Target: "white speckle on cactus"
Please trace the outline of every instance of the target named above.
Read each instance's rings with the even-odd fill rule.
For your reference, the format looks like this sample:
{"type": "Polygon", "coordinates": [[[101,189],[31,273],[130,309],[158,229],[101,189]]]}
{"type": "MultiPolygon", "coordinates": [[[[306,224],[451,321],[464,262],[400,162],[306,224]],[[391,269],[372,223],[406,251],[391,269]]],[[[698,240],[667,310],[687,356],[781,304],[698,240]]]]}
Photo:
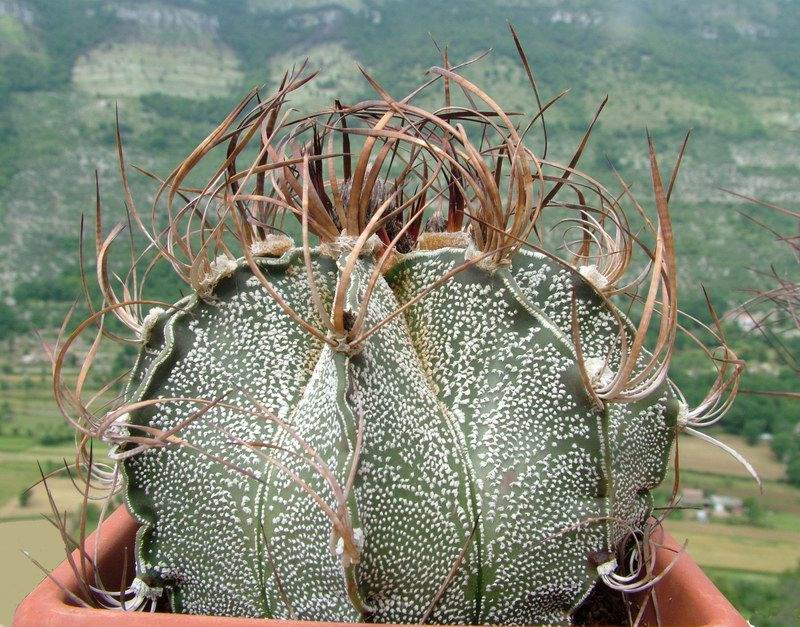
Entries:
{"type": "Polygon", "coordinates": [[[585,360],[585,365],[586,371],[593,386],[598,387],[605,387],[613,381],[614,377],[614,373],[608,365],[607,359],[602,357],[590,357],[585,360]]]}
{"type": "Polygon", "coordinates": [[[198,292],[202,295],[209,294],[221,279],[232,275],[238,266],[237,262],[223,254],[218,256],[216,259],[210,262],[208,273],[200,280],[198,292]]]}
{"type": "Polygon", "coordinates": [[[676,421],[679,428],[683,429],[688,425],[689,419],[689,408],[687,403],[683,401],[679,401],[678,408],[677,419],[676,421]]]}
{"type": "Polygon", "coordinates": [[[286,235],[280,234],[267,234],[264,240],[258,240],[253,242],[250,247],[251,253],[257,257],[280,257],[295,246],[293,240],[286,235]]]}
{"type": "Polygon", "coordinates": [[[578,272],[599,291],[602,291],[608,287],[609,281],[607,277],[601,273],[596,264],[591,264],[589,265],[583,265],[578,268],[578,272]]]}
{"type": "Polygon", "coordinates": [[[437,250],[443,248],[465,248],[469,245],[470,237],[466,232],[460,231],[455,232],[424,232],[420,234],[417,245],[419,250],[437,250]]]}
{"type": "Polygon", "coordinates": [[[159,587],[151,587],[141,579],[137,577],[135,577],[132,582],[130,588],[137,598],[141,599],[156,600],[163,594],[163,588],[159,587]]]}
{"type": "Polygon", "coordinates": [[[140,334],[140,338],[143,342],[147,342],[153,329],[157,323],[160,316],[167,312],[165,309],[160,307],[152,307],[142,321],[142,324],[140,334]]]}
{"type": "Polygon", "coordinates": [[[363,529],[359,528],[355,528],[353,531],[353,536],[355,544],[359,552],[363,551],[365,542],[365,538],[364,534],[363,529]]]}
{"type": "Polygon", "coordinates": [[[613,558],[597,566],[597,571],[598,575],[603,576],[607,576],[611,574],[616,570],[618,565],[616,560],[617,559],[613,558]]]}

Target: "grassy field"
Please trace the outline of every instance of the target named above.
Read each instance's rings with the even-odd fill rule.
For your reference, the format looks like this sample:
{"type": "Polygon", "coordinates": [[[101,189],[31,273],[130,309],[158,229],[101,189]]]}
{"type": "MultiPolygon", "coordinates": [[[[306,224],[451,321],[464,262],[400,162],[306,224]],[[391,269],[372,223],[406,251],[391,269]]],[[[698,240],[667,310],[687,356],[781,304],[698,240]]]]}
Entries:
{"type": "MultiPolygon", "coordinates": [[[[44,490],[41,485],[34,488],[23,505],[19,495],[39,480],[40,476],[36,462],[42,463],[45,469],[57,467],[63,458],[71,459],[74,453],[70,446],[43,447],[37,444],[35,439],[30,437],[1,437],[0,442],[0,554],[4,566],[0,576],[0,625],[10,625],[12,615],[18,601],[42,578],[42,574],[20,551],[27,550],[46,567],[52,568],[64,558],[63,546],[56,530],[42,518],[42,514],[50,514],[51,510],[44,490]]],[[[49,485],[61,511],[74,512],[78,510],[81,497],[67,478],[49,480],[49,485]]]]}
{"type": "Polygon", "coordinates": [[[733,579],[745,583],[750,583],[756,585],[765,585],[774,586],[778,579],[777,575],[766,573],[715,567],[711,566],[705,566],[704,570],[712,579],[717,580],[733,579]]]}
{"type": "MultiPolygon", "coordinates": [[[[23,506],[18,498],[9,500],[0,506],[0,522],[4,522],[22,519],[39,518],[43,515],[52,515],[52,511],[46,491],[41,483],[29,490],[29,495],[23,506]]],[[[79,512],[83,497],[77,490],[66,474],[60,474],[47,480],[47,486],[60,511],[79,512]]]]}
{"type": "MultiPolygon", "coordinates": [[[[764,443],[750,447],[741,437],[717,434],[719,438],[745,455],[758,470],[764,482],[762,494],[744,469],[724,452],[692,438],[681,437],[681,487],[701,489],[707,494],[719,494],[755,500],[762,512],[756,521],[714,519],[706,524],[694,520],[691,512],[677,512],[667,520],[666,527],[677,540],[688,540],[688,553],[699,563],[714,582],[753,625],[795,625],[800,614],[800,608],[792,605],[792,587],[796,581],[785,574],[800,568],[800,490],[782,481],[783,468],[764,443]]],[[[662,502],[667,496],[672,480],[672,472],[657,492],[662,502]]]]}
{"type": "MultiPolygon", "coordinates": [[[[743,499],[752,498],[757,499],[762,508],[767,511],[778,512],[800,517],[800,490],[784,482],[772,481],[764,481],[762,493],[754,480],[742,477],[737,477],[707,473],[697,473],[684,468],[681,472],[681,488],[696,488],[701,489],[708,493],[723,494],[743,499]]],[[[665,480],[658,489],[659,493],[666,494],[672,487],[672,472],[670,471],[665,480]]]]}
{"type": "MultiPolygon", "coordinates": [[[[699,564],[716,568],[734,569],[749,572],[777,574],[796,567],[800,561],[800,527],[793,530],[779,530],[721,523],[705,523],[683,520],[670,520],[666,526],[675,538],[689,540],[688,551],[699,564]]],[[[800,517],[794,523],[800,523],[800,517]]]]}
{"type": "Polygon", "coordinates": [[[3,567],[0,572],[0,626],[10,626],[13,613],[18,602],[42,579],[43,575],[22,552],[24,548],[47,568],[52,569],[65,558],[60,536],[47,521],[38,518],[31,520],[0,522],[0,555],[2,555],[3,567]]]}
{"type": "MultiPolygon", "coordinates": [[[[721,450],[689,437],[681,437],[681,487],[701,489],[707,494],[716,494],[756,500],[763,512],[756,525],[740,524],[745,521],[700,523],[690,519],[691,515],[688,511],[680,518],[672,517],[667,526],[676,537],[689,539],[689,551],[702,566],[758,573],[776,573],[793,568],[800,562],[800,491],[781,480],[784,468],[774,457],[766,445],[749,446],[739,436],[719,435],[720,440],[740,451],[756,467],[763,479],[763,493],[742,466],[721,450]]],[[[672,471],[659,490],[662,499],[672,482],[672,471]]]]}
{"type": "Polygon", "coordinates": [[[22,491],[26,489],[34,483],[38,478],[38,471],[34,463],[30,461],[7,461],[5,462],[0,462],[0,471],[2,478],[0,485],[0,503],[4,504],[17,499],[22,491]]]}
{"type": "MultiPolygon", "coordinates": [[[[716,447],[711,446],[699,439],[688,436],[682,436],[680,442],[680,455],[682,467],[691,471],[736,477],[750,477],[744,466],[724,451],[716,447]]],[[[719,439],[739,452],[755,467],[762,480],[783,480],[785,475],[785,467],[774,456],[767,443],[763,442],[756,445],[750,445],[742,437],[729,434],[719,434],[719,439]]]]}

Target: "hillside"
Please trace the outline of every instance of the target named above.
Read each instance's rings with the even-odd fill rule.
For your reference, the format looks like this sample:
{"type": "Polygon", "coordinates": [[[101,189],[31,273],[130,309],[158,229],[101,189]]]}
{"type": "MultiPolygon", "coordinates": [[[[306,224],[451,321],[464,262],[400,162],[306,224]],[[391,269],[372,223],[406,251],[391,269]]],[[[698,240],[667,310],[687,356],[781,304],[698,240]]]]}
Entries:
{"type": "Polygon", "coordinates": [[[546,99],[567,88],[571,92],[549,115],[556,155],[567,155],[606,92],[611,97],[584,165],[611,183],[606,158],[633,182],[642,181],[646,166],[643,133],[647,124],[666,154],[673,154],[687,128],[694,133],[674,208],[679,250],[692,262],[683,266],[684,303],[699,304],[698,281],[725,295],[744,284],[743,267],[757,264],[766,238],[733,210],[736,204],[717,188],[724,187],[790,204],[800,197],[797,181],[800,148],[789,132],[800,128],[800,71],[792,61],[800,51],[795,29],[800,17],[798,3],[771,1],[634,2],[524,1],[499,0],[472,2],[262,0],[128,3],[93,0],[0,2],[0,221],[0,288],[9,299],[20,282],[74,272],[75,241],[79,212],[91,208],[93,171],[98,168],[107,205],[119,204],[113,157],[114,105],[119,107],[131,162],[164,174],[250,86],[275,83],[284,70],[307,55],[324,73],[294,104],[325,104],[335,92],[350,101],[371,95],[354,64],[362,63],[392,92],[400,95],[419,83],[425,69],[439,60],[428,33],[450,48],[451,58],[463,60],[491,46],[493,54],[468,72],[510,109],[531,109],[531,98],[505,26],[508,18],[520,30],[546,99]],[[44,238],[51,255],[38,254],[44,238]]]}

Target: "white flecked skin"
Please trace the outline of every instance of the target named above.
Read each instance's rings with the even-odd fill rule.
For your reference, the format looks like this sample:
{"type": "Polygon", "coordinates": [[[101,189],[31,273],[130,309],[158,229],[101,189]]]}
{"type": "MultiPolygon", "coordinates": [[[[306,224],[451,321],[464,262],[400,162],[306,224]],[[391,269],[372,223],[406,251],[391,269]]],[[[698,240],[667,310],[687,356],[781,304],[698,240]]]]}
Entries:
{"type": "MultiPolygon", "coordinates": [[[[289,423],[320,455],[343,485],[353,462],[359,420],[364,420],[364,439],[354,491],[346,504],[352,525],[363,538],[362,562],[356,568],[359,592],[374,622],[418,623],[463,552],[464,556],[429,621],[452,624],[565,622],[597,581],[597,557],[613,553],[626,530],[642,526],[652,508],[648,490],[663,480],[678,408],[667,385],[644,401],[597,410],[583,388],[570,335],[571,290],[576,289],[583,350],[588,358],[604,358],[619,341],[617,323],[583,277],[540,255],[519,252],[510,267],[490,271],[475,266],[460,273],[372,335],[357,355],[337,353],[305,332],[280,310],[244,264],[217,284],[211,304],[193,296],[181,302],[181,311],[159,316],[132,376],[128,399],[185,396],[215,399],[228,392],[224,402],[252,410],[251,397],[289,423]]],[[[137,543],[137,574],[143,581],[166,588],[176,612],[349,621],[364,620],[347,597],[339,559],[331,546],[331,524],[317,503],[288,476],[291,471],[332,506],[335,498],[320,473],[307,460],[295,438],[266,419],[217,406],[179,434],[208,455],[179,446],[148,450],[125,461],[128,507],[143,524],[137,543]],[[231,437],[274,445],[265,451],[278,465],[231,441],[231,437]],[[209,456],[225,459],[248,472],[234,472],[209,456]]],[[[369,305],[368,328],[464,260],[464,250],[452,248],[406,254],[379,283],[369,305]]],[[[273,286],[303,318],[322,328],[312,304],[300,249],[293,249],[279,258],[258,261],[273,286]]],[[[179,423],[196,405],[170,403],[132,413],[134,422],[165,428],[179,423]]],[[[315,279],[329,308],[337,282],[337,261],[314,252],[315,279]]],[[[359,260],[347,298],[355,310],[374,262],[359,260]]]]}

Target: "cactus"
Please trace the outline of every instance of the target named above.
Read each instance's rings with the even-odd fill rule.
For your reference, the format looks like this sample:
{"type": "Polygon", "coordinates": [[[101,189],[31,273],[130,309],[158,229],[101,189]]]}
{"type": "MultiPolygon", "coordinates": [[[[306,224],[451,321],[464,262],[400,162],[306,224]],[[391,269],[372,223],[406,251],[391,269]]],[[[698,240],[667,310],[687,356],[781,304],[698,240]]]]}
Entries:
{"type": "MultiPolygon", "coordinates": [[[[642,526],[651,508],[647,490],[662,480],[677,415],[677,402],[665,384],[631,407],[612,403],[601,411],[583,387],[569,328],[570,290],[583,291],[581,309],[593,308],[595,319],[587,323],[586,346],[601,351],[612,329],[586,281],[533,254],[519,253],[510,268],[469,267],[366,339],[357,352],[333,349],[297,327],[265,292],[244,262],[214,287],[212,304],[191,296],[161,321],[143,350],[158,355],[137,376],[131,402],[162,397],[223,398],[235,408],[214,407],[182,433],[192,447],[151,448],[125,462],[128,505],[146,527],[139,539],[138,571],[148,585],[169,588],[174,610],[198,613],[270,616],[349,621],[368,615],[378,622],[416,622],[424,615],[465,545],[468,550],[430,618],[445,623],[524,623],[565,620],[598,578],[586,560],[604,563],[629,526],[642,526]],[[348,597],[346,569],[354,562],[357,587],[348,597]],[[265,454],[243,443],[268,442],[275,452],[265,454]],[[216,457],[235,463],[243,472],[234,477],[216,457]],[[311,449],[318,465],[330,468],[331,479],[307,461],[311,449]],[[244,414],[236,408],[251,403],[263,416],[244,414]],[[335,512],[326,514],[309,495],[317,495],[335,512]],[[282,602],[277,578],[283,579],[288,603],[282,602]]],[[[431,281],[464,263],[466,249],[450,247],[408,254],[380,278],[365,319],[376,324],[428,287],[431,281]]],[[[302,251],[294,247],[279,258],[259,260],[259,268],[294,311],[314,320],[302,251]]],[[[193,412],[188,402],[133,412],[129,423],[171,430],[193,412]]],[[[350,251],[345,248],[337,259],[314,251],[314,272],[326,301],[331,300],[350,251]]],[[[360,299],[376,262],[366,255],[353,272],[350,298],[360,299]]]]}
{"type": "MultiPolygon", "coordinates": [[[[98,273],[105,303],[80,329],[113,315],[135,334],[142,347],[120,405],[98,417],[61,380],[60,366],[75,337],[62,344],[56,364],[56,387],[64,413],[84,435],[110,442],[113,468],[93,472],[118,491],[122,474],[127,507],[142,525],[136,543],[136,578],[128,590],[102,596],[105,606],[147,607],[166,597],[173,612],[351,622],[523,623],[566,622],[599,581],[626,593],[644,589],[653,582],[648,545],[651,489],[663,481],[676,432],[718,419],[735,390],[741,363],[725,347],[716,384],[697,409],[690,410],[666,375],[677,326],[675,263],[667,207],[676,173],[665,186],[650,142],[656,220],[645,219],[653,250],[629,229],[617,198],[575,168],[590,131],[567,167],[536,156],[503,108],[450,67],[431,70],[446,87],[445,108],[434,113],[394,98],[365,73],[380,99],[289,120],[279,112],[288,95],[309,80],[299,72],[286,77],[278,93],[254,103],[254,92],[164,181],[154,203],[168,203],[168,227],[146,232],[151,247],[194,291],[173,305],[160,303],[144,316],[141,283],[129,278],[123,299],[117,296],[108,277],[108,250],[119,229],[98,243],[98,273]],[[564,261],[531,242],[545,212],[572,211],[566,223],[581,234],[564,261]],[[209,184],[198,193],[183,186],[188,173],[218,145],[227,146],[226,158],[209,184]],[[649,271],[625,286],[622,280],[636,247],[646,251],[649,271]],[[616,301],[642,284],[639,322],[630,321],[616,301]],[[450,105],[450,86],[486,104],[486,111],[450,105]],[[235,161],[254,136],[260,145],[252,165],[240,170],[235,161]],[[284,214],[294,214],[299,224],[298,242],[285,234],[284,214]],[[643,346],[654,325],[657,338],[649,353],[643,346]]],[[[127,203],[135,222],[145,228],[129,192],[121,143],[120,156],[127,203]]]]}

